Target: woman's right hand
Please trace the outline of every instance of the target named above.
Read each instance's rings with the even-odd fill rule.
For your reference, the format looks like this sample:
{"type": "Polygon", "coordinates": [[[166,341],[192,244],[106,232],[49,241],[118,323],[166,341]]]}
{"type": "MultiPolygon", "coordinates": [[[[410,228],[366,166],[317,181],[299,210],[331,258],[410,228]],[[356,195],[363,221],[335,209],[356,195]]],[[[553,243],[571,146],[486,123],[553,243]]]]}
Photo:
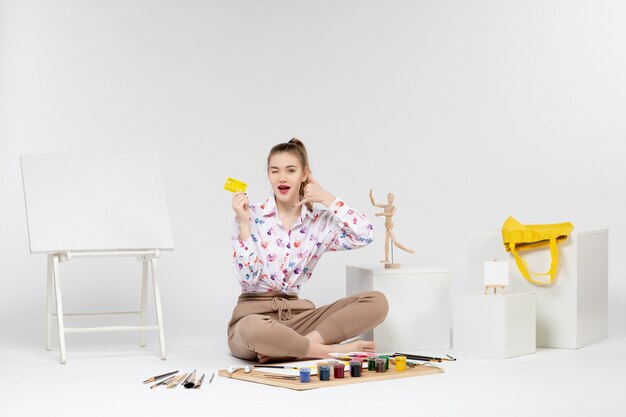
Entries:
{"type": "Polygon", "coordinates": [[[249,202],[248,197],[245,193],[239,192],[234,192],[232,199],[232,207],[236,214],[240,222],[249,222],[249,202]]]}

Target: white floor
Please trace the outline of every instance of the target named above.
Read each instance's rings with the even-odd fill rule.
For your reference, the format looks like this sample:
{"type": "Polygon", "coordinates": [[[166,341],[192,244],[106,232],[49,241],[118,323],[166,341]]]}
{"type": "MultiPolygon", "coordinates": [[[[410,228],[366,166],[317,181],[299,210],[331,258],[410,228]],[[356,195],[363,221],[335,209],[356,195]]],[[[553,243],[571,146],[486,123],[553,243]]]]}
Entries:
{"type": "MultiPolygon", "coordinates": [[[[209,377],[212,372],[243,362],[233,358],[225,350],[223,341],[203,342],[168,346],[168,360],[158,360],[155,344],[141,349],[127,342],[99,343],[98,347],[88,339],[68,344],[68,364],[58,364],[58,349],[48,352],[42,346],[2,347],[0,365],[0,416],[27,415],[75,416],[122,416],[215,415],[227,412],[249,412],[256,416],[279,416],[286,412],[292,415],[336,415],[342,412],[352,415],[378,415],[382,413],[432,416],[626,416],[626,336],[606,339],[578,350],[539,349],[535,354],[504,360],[459,357],[457,361],[444,364],[445,370],[443,374],[318,389],[300,392],[223,378],[216,375],[212,383],[199,390],[168,389],[150,389],[140,382],[148,377],[173,370],[207,372],[209,377]]],[[[451,350],[447,352],[421,352],[434,354],[455,353],[451,350]]]]}

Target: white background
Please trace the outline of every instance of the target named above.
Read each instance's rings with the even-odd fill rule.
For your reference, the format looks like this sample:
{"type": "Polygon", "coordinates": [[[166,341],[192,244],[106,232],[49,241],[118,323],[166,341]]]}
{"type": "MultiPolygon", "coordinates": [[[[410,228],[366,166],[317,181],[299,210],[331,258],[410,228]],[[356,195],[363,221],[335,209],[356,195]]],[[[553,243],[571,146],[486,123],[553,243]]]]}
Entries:
{"type": "MultiPolygon", "coordinates": [[[[327,254],[300,295],[322,305],[345,295],[345,264],[374,264],[383,257],[383,222],[367,199],[370,186],[381,201],[388,191],[396,194],[395,232],[399,241],[416,250],[416,255],[395,252],[400,263],[451,267],[453,292],[463,291],[466,272],[466,230],[499,229],[509,214],[528,224],[572,221],[578,230],[610,227],[609,337],[625,333],[626,287],[621,264],[626,244],[624,139],[626,135],[626,2],[614,1],[140,1],[0,1],[0,345],[43,347],[45,304],[45,258],[29,254],[19,154],[129,152],[156,151],[159,155],[176,251],[162,254],[160,267],[166,339],[172,346],[200,338],[217,340],[226,352],[225,327],[239,290],[231,269],[230,234],[233,216],[229,193],[222,189],[227,175],[248,182],[250,200],[259,201],[268,195],[265,158],[270,147],[296,135],[307,144],[314,174],[324,187],[372,217],[378,237],[371,246],[351,253],[327,254]]],[[[139,301],[139,262],[82,260],[62,265],[65,311],[136,309],[139,301]]],[[[91,336],[75,336],[67,347],[93,343],[91,336]]]]}

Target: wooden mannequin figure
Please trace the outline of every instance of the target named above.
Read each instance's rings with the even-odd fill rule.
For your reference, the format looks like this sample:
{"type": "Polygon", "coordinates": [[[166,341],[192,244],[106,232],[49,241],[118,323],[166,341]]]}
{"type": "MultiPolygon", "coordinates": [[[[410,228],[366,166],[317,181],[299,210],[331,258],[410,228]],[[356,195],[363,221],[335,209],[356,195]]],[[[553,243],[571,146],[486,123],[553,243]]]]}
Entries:
{"type": "Polygon", "coordinates": [[[394,233],[393,232],[393,223],[392,218],[397,209],[393,204],[394,197],[394,193],[388,193],[387,198],[387,204],[377,204],[375,201],[372,190],[370,190],[370,200],[373,206],[385,209],[382,213],[375,213],[375,216],[386,216],[385,223],[386,230],[385,237],[385,259],[380,262],[385,264],[385,268],[399,268],[401,264],[393,263],[393,245],[409,253],[415,253],[415,251],[401,244],[397,241],[394,233]],[[391,260],[389,260],[389,251],[391,245],[391,260]]]}

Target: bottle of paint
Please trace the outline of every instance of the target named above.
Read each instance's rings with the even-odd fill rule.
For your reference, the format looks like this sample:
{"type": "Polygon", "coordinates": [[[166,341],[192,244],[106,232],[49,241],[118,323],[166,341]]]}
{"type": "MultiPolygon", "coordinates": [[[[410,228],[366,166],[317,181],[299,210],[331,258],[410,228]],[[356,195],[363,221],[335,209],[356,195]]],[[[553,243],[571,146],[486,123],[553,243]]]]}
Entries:
{"type": "Polygon", "coordinates": [[[375,362],[376,358],[374,357],[368,357],[367,361],[368,363],[368,368],[367,366],[368,371],[375,371],[375,362]]]}
{"type": "Polygon", "coordinates": [[[319,369],[320,369],[319,380],[322,381],[329,381],[330,379],[330,366],[326,365],[322,365],[319,369]]]}
{"type": "Polygon", "coordinates": [[[378,373],[384,373],[385,371],[385,363],[386,363],[384,358],[376,358],[375,361],[375,371],[378,373]]]}
{"type": "Polygon", "coordinates": [[[381,355],[378,357],[386,360],[385,365],[385,370],[389,370],[389,356],[387,355],[381,355]]]}
{"type": "Polygon", "coordinates": [[[395,365],[396,371],[405,371],[406,369],[406,357],[404,356],[396,356],[395,359],[395,365]]]}
{"type": "Polygon", "coordinates": [[[342,363],[336,363],[333,365],[334,377],[335,379],[339,379],[344,378],[345,372],[345,365],[342,363]]]}
{"type": "Polygon", "coordinates": [[[351,377],[361,377],[362,366],[362,362],[358,360],[352,360],[354,361],[350,361],[350,373],[351,377]]]}
{"type": "Polygon", "coordinates": [[[326,362],[318,362],[316,363],[317,369],[317,374],[319,379],[320,371],[320,367],[322,366],[326,366],[329,364],[326,362]]]}
{"type": "Polygon", "coordinates": [[[310,382],[310,375],[311,369],[307,367],[302,367],[304,368],[299,368],[300,376],[300,382],[302,383],[306,383],[310,382]]]}

